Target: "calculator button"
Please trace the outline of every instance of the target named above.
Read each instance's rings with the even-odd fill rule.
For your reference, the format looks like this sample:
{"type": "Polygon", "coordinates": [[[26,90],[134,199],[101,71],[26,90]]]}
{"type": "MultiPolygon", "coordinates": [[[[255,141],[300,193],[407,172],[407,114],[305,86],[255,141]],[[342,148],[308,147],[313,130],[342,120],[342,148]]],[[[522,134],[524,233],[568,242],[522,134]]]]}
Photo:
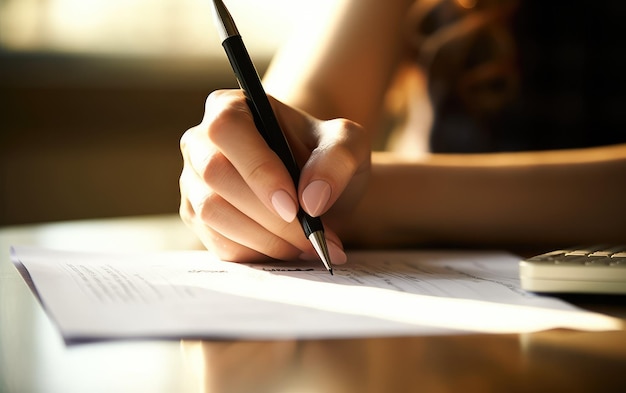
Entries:
{"type": "Polygon", "coordinates": [[[567,250],[558,250],[554,251],[534,256],[528,259],[529,261],[538,262],[550,262],[556,260],[554,259],[564,255],[569,251],[567,250]]]}
{"type": "Polygon", "coordinates": [[[539,292],[586,293],[613,293],[626,295],[626,245],[594,246],[581,245],[574,248],[563,249],[550,253],[540,255],[536,258],[527,259],[520,262],[520,276],[523,289],[539,292]]]}
{"type": "Polygon", "coordinates": [[[591,256],[611,256],[617,253],[623,252],[626,251],[626,245],[619,245],[621,246],[616,246],[608,248],[609,249],[604,249],[596,251],[593,253],[589,255],[591,256]]]}
{"type": "Polygon", "coordinates": [[[595,252],[600,251],[606,248],[608,246],[604,245],[592,245],[594,246],[590,246],[577,248],[572,251],[566,253],[567,256],[586,256],[595,252]]]}
{"type": "Polygon", "coordinates": [[[583,265],[588,259],[588,257],[587,256],[583,256],[568,254],[565,255],[557,258],[554,261],[555,264],[579,265],[583,265]]]}

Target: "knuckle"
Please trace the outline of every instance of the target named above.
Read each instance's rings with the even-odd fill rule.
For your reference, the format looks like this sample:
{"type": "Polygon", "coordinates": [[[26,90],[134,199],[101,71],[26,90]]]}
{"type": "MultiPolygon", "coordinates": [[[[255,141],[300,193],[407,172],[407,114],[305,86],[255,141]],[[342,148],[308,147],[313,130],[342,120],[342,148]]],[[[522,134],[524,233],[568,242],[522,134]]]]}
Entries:
{"type": "Polygon", "coordinates": [[[213,143],[218,142],[229,135],[233,129],[243,122],[248,123],[254,120],[244,96],[240,94],[234,94],[230,92],[218,91],[220,92],[214,92],[208,97],[205,113],[205,117],[208,121],[208,137],[213,143]]]}
{"type": "Polygon", "coordinates": [[[224,102],[229,100],[233,95],[233,90],[218,89],[211,92],[207,97],[205,101],[205,110],[213,107],[222,105],[224,102]]]}
{"type": "Polygon", "coordinates": [[[211,192],[201,201],[195,206],[195,214],[202,222],[209,226],[224,219],[227,202],[217,193],[211,192]]]}
{"type": "Polygon", "coordinates": [[[194,211],[189,202],[189,201],[184,198],[181,198],[181,200],[179,208],[179,215],[181,219],[187,226],[191,226],[191,224],[195,216],[194,211]]]}
{"type": "Polygon", "coordinates": [[[278,236],[268,236],[263,243],[261,247],[263,254],[271,258],[282,260],[289,260],[297,257],[298,253],[297,248],[285,240],[278,236]]]}
{"type": "Polygon", "coordinates": [[[179,142],[179,146],[182,153],[183,152],[186,150],[188,142],[190,131],[192,129],[187,129],[182,135],[179,142]]]}
{"type": "Polygon", "coordinates": [[[179,141],[179,143],[180,151],[184,154],[188,149],[190,145],[193,145],[193,141],[195,134],[198,130],[199,125],[190,128],[185,131],[182,135],[179,141]]]}
{"type": "Polygon", "coordinates": [[[227,158],[221,152],[216,152],[208,156],[203,167],[200,172],[201,178],[211,187],[217,187],[224,179],[229,177],[231,171],[230,170],[231,165],[227,158]]]}
{"type": "MultiPolygon", "coordinates": [[[[274,163],[269,160],[260,157],[257,159],[253,159],[248,162],[244,171],[244,179],[248,184],[252,184],[260,182],[266,183],[271,180],[272,176],[269,176],[276,172],[276,167],[274,163]]],[[[270,184],[270,188],[273,189],[271,185],[270,184]]]]}
{"type": "Polygon", "coordinates": [[[266,240],[263,246],[264,254],[265,254],[271,257],[281,259],[284,253],[284,241],[276,236],[269,236],[266,240]]]}
{"type": "Polygon", "coordinates": [[[352,149],[348,148],[345,144],[337,145],[337,153],[340,158],[340,162],[344,163],[346,167],[353,169],[358,165],[358,161],[352,149]]]}
{"type": "Polygon", "coordinates": [[[359,127],[358,124],[348,119],[344,118],[338,118],[331,120],[331,122],[336,124],[333,125],[341,129],[351,130],[359,127]]]}
{"type": "Polygon", "coordinates": [[[343,164],[345,168],[355,170],[367,157],[371,153],[369,136],[366,132],[359,124],[347,119],[340,118],[330,121],[329,126],[335,137],[333,144],[329,147],[333,152],[334,156],[338,157],[337,162],[343,164]]]}
{"type": "Polygon", "coordinates": [[[342,119],[335,119],[334,122],[335,122],[334,127],[339,130],[339,132],[344,140],[353,143],[360,147],[368,146],[369,142],[369,137],[367,133],[364,128],[357,123],[353,121],[346,119],[340,118],[342,119]]]}
{"type": "Polygon", "coordinates": [[[229,261],[235,261],[240,254],[239,247],[233,247],[231,243],[223,238],[220,234],[209,228],[208,227],[203,237],[203,242],[206,248],[219,258],[220,260],[229,261]]]}
{"type": "Polygon", "coordinates": [[[347,144],[342,143],[333,145],[330,149],[333,156],[334,157],[333,162],[335,164],[335,168],[333,168],[333,173],[340,174],[351,173],[355,171],[359,164],[359,160],[354,154],[353,150],[347,146],[347,144]]]}

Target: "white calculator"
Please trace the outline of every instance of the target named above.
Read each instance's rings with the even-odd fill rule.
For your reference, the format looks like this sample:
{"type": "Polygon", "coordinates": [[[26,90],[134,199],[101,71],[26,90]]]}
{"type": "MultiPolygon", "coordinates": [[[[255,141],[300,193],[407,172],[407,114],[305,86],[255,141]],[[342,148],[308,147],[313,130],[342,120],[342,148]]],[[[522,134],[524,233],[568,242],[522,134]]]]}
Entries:
{"type": "Polygon", "coordinates": [[[519,266],[521,285],[524,290],[535,292],[609,294],[626,294],[626,245],[615,246],[595,245],[596,246],[576,247],[568,249],[558,250],[535,256],[521,261],[519,266]]]}

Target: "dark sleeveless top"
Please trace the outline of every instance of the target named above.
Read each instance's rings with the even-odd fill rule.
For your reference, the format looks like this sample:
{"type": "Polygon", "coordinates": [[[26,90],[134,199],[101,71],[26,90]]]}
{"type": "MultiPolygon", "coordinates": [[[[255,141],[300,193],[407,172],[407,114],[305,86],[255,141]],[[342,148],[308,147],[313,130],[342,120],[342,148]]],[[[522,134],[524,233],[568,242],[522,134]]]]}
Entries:
{"type": "Polygon", "coordinates": [[[599,0],[583,2],[567,0],[482,0],[442,0],[437,6],[417,16],[415,41],[416,59],[427,70],[429,94],[434,106],[434,121],[430,141],[431,150],[435,152],[487,152],[554,149],[596,146],[626,142],[626,1],[599,0]]]}

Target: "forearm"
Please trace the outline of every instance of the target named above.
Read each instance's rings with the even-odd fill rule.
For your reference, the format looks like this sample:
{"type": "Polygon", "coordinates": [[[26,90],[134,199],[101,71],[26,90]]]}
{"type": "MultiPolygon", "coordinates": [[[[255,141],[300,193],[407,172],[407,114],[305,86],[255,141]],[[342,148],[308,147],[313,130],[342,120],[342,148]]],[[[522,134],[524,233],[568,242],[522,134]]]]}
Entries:
{"type": "Polygon", "coordinates": [[[567,245],[582,243],[609,242],[626,242],[626,144],[612,147],[555,152],[515,153],[479,155],[430,155],[420,159],[403,159],[389,153],[375,154],[373,158],[373,170],[369,187],[354,215],[341,230],[342,237],[348,245],[380,247],[434,244],[484,246],[567,245]]]}
{"type": "Polygon", "coordinates": [[[406,54],[403,19],[414,0],[345,0],[336,2],[326,15],[296,29],[291,40],[278,52],[264,78],[264,84],[268,92],[285,103],[303,110],[319,119],[347,118],[358,123],[371,132],[375,132],[378,128],[385,95],[401,61],[406,54]]]}

